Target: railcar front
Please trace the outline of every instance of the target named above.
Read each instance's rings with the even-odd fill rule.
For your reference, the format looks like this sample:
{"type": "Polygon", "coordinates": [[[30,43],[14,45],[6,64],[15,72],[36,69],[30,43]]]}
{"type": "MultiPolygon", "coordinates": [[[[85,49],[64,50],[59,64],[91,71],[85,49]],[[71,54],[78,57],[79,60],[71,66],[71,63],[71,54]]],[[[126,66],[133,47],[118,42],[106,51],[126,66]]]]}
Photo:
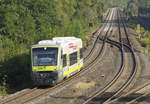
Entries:
{"type": "Polygon", "coordinates": [[[40,46],[36,45],[31,47],[31,61],[32,69],[31,76],[34,83],[34,85],[39,85],[37,86],[43,85],[41,86],[46,85],[52,85],[56,82],[58,78],[59,58],[60,54],[59,56],[59,47],[55,46],[40,46]]]}

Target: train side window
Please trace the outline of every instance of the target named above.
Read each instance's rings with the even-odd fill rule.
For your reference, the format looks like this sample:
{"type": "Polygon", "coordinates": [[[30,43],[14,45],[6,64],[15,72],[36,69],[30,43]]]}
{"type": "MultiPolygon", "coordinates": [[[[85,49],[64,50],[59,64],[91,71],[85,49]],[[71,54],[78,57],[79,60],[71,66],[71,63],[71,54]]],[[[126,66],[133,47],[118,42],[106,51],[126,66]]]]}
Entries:
{"type": "Polygon", "coordinates": [[[63,60],[63,67],[65,67],[67,65],[66,54],[62,56],[63,60]]]}
{"type": "Polygon", "coordinates": [[[83,57],[83,48],[80,48],[80,59],[84,58],[83,57]]]}
{"type": "Polygon", "coordinates": [[[69,56],[70,60],[70,65],[72,65],[76,63],[77,63],[77,52],[75,52],[69,55],[70,57],[69,56]]]}

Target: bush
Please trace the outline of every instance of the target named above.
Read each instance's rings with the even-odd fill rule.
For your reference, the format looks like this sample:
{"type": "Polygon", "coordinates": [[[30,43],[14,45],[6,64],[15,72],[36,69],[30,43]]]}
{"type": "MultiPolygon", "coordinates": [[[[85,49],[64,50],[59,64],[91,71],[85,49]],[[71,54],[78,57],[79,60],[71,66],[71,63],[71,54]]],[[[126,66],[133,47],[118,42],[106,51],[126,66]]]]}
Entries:
{"type": "MultiPolygon", "coordinates": [[[[39,40],[48,40],[53,37],[60,36],[74,36],[82,38],[85,47],[89,39],[87,38],[86,34],[90,32],[99,22],[101,18],[104,11],[104,4],[98,0],[61,0],[0,0],[0,56],[0,73],[1,71],[0,79],[7,75],[6,82],[8,86],[14,86],[24,84],[22,83],[28,84],[30,81],[30,65],[29,48],[32,44],[36,44],[39,40]],[[93,26],[89,26],[90,23],[93,26]]],[[[4,89],[2,86],[2,90],[4,89]]]]}
{"type": "Polygon", "coordinates": [[[5,75],[2,79],[2,81],[0,83],[0,95],[6,95],[7,94],[6,91],[7,87],[6,86],[6,81],[7,75],[5,75]]]}
{"type": "Polygon", "coordinates": [[[145,42],[141,42],[141,46],[144,47],[146,47],[146,43],[145,42]]]}

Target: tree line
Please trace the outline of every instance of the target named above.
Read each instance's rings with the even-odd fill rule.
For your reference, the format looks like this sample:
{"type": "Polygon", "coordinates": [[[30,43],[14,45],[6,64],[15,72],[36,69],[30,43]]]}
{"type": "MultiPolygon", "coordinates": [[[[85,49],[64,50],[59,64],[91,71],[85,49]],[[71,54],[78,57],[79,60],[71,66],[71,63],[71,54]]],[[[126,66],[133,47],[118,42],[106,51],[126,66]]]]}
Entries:
{"type": "Polygon", "coordinates": [[[127,5],[126,10],[126,14],[129,16],[135,16],[146,15],[150,13],[150,0],[132,0],[128,2],[127,5]]]}
{"type": "Polygon", "coordinates": [[[102,20],[102,16],[105,9],[104,0],[0,0],[0,80],[0,86],[2,86],[3,79],[4,75],[8,87],[15,86],[19,83],[19,85],[30,81],[30,66],[29,49],[31,45],[36,43],[41,40],[48,40],[53,37],[60,36],[75,36],[83,39],[84,45],[88,44],[89,40],[88,35],[102,20]]]}

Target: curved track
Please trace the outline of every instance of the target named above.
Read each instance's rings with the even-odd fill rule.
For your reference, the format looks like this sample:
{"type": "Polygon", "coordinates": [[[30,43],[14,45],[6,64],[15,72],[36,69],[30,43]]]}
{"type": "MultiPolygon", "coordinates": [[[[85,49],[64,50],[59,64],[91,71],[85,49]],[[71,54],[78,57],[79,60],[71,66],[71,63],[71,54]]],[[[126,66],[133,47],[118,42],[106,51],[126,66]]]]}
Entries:
{"type": "Polygon", "coordinates": [[[120,26],[120,22],[119,17],[120,19],[119,12],[118,13],[118,24],[119,36],[119,40],[120,42],[115,41],[110,39],[107,39],[107,42],[118,47],[120,50],[121,51],[122,63],[118,72],[114,78],[114,79],[109,82],[104,88],[98,91],[83,103],[83,104],[87,104],[90,103],[91,100],[98,96],[102,96],[105,92],[107,90],[115,83],[121,74],[124,68],[124,47],[128,49],[130,52],[132,56],[133,61],[133,65],[132,72],[125,83],[122,86],[122,87],[117,90],[113,96],[112,96],[103,103],[111,103],[113,102],[109,102],[118,96],[131,82],[133,79],[136,73],[136,62],[135,55],[132,49],[129,38],[128,39],[128,35],[126,29],[126,28],[123,22],[122,22],[125,33],[126,38],[128,42],[128,44],[124,44],[122,38],[122,36],[120,26]]]}
{"type": "MultiPolygon", "coordinates": [[[[124,55],[123,48],[120,44],[116,44],[116,42],[112,41],[107,38],[107,42],[113,45],[114,45],[120,49],[121,53],[121,61],[122,59],[121,63],[122,61],[120,68],[118,72],[115,76],[114,79],[111,80],[104,88],[99,90],[94,93],[96,94],[93,94],[90,98],[86,100],[83,104],[87,104],[90,103],[91,100],[98,96],[99,96],[103,95],[105,91],[109,89],[112,85],[114,83],[116,83],[114,82],[118,79],[122,72],[124,68],[124,55]]],[[[100,37],[101,40],[106,41],[106,37],[104,40],[101,38],[100,37]]],[[[121,38],[120,36],[119,39],[121,38]]],[[[120,41],[122,41],[121,39],[120,41]]],[[[120,34],[120,31],[119,32],[120,34]]]]}
{"type": "Polygon", "coordinates": [[[125,87],[126,89],[134,78],[136,74],[137,71],[136,66],[136,59],[135,54],[132,48],[132,46],[128,37],[128,33],[127,32],[126,27],[123,20],[121,18],[122,18],[120,15],[120,20],[121,19],[125,34],[128,44],[126,45],[125,43],[124,46],[126,46],[129,50],[132,55],[133,63],[133,65],[132,72],[127,80],[121,88],[117,91],[116,92],[112,97],[108,99],[105,103],[107,103],[115,98],[122,92],[123,92],[124,89],[125,91],[125,87]]]}
{"type": "MultiPolygon", "coordinates": [[[[84,70],[83,70],[69,78],[53,87],[42,90],[38,88],[33,88],[22,93],[18,94],[17,95],[7,99],[2,100],[0,103],[2,104],[6,104],[10,103],[10,104],[15,102],[16,99],[18,104],[19,103],[23,104],[28,102],[34,99],[47,93],[54,89],[60,87],[58,86],[63,86],[64,84],[64,83],[68,82],[74,78],[77,78],[78,75],[83,72],[92,67],[96,65],[96,64],[100,59],[100,58],[102,55],[104,47],[105,42],[103,42],[102,48],[100,50],[97,56],[88,66],[84,67],[84,70]],[[23,98],[26,96],[28,96],[27,98],[23,98]],[[41,92],[36,94],[37,93],[34,92],[41,92]],[[31,96],[30,96],[31,94],[35,94],[31,96]],[[21,100],[17,100],[21,98],[22,98],[21,100]]],[[[84,61],[85,59],[87,60],[91,57],[94,50],[95,46],[97,43],[99,39],[99,37],[101,33],[102,32],[99,32],[95,42],[94,43],[93,47],[89,53],[85,58],[84,61]]],[[[109,18],[110,18],[110,14],[111,14],[109,10],[109,15],[106,16],[109,18]]],[[[102,29],[104,29],[107,24],[106,22],[102,29]]],[[[106,33],[107,35],[107,32],[106,33]]],[[[106,38],[105,39],[106,41],[106,38]]]]}
{"type": "Polygon", "coordinates": [[[150,95],[149,89],[150,83],[149,81],[148,83],[146,83],[134,89],[133,89],[127,93],[123,95],[122,95],[119,97],[113,100],[112,103],[116,102],[119,103],[123,102],[124,103],[129,104],[133,104],[137,103],[135,104],[139,103],[137,102],[143,99],[144,98],[145,98],[150,95]]]}

